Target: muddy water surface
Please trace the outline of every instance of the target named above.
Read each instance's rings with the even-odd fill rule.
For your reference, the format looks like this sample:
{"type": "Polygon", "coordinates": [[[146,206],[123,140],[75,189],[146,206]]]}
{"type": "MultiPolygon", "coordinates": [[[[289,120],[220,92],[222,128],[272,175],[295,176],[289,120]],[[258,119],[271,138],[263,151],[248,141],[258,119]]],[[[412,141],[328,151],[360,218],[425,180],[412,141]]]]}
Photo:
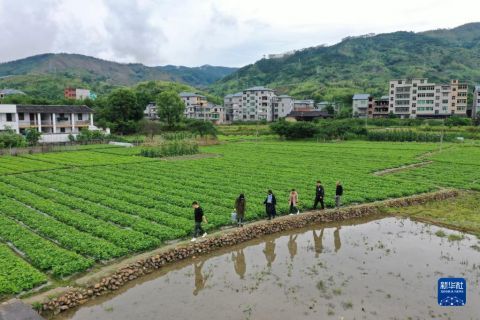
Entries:
{"type": "Polygon", "coordinates": [[[118,320],[135,319],[151,320],[158,319],[380,319],[480,319],[480,242],[475,236],[466,235],[463,240],[451,241],[446,237],[436,235],[440,229],[447,235],[461,233],[409,220],[391,217],[374,220],[359,220],[342,224],[327,224],[268,237],[207,256],[186,261],[147,276],[115,293],[90,302],[79,309],[62,315],[59,319],[99,320],[114,319],[118,320]],[[436,286],[438,278],[447,276],[465,277],[467,281],[467,306],[446,308],[437,305],[436,286]]]}

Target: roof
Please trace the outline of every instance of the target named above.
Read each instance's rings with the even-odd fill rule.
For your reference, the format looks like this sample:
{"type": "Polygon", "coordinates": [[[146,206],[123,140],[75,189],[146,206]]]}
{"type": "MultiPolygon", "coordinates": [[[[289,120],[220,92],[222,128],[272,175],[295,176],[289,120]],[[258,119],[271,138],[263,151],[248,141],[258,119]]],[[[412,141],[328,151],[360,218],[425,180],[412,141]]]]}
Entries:
{"type": "Polygon", "coordinates": [[[389,100],[389,96],[382,96],[381,95],[380,100],[389,100]]]}
{"type": "Polygon", "coordinates": [[[239,97],[240,97],[244,94],[241,92],[236,92],[238,93],[228,94],[224,97],[226,98],[239,97]]]}
{"type": "Polygon", "coordinates": [[[293,111],[288,114],[287,117],[293,117],[298,118],[296,117],[311,118],[325,117],[323,118],[332,117],[333,116],[328,113],[323,111],[313,110],[311,111],[293,111]]]}
{"type": "Polygon", "coordinates": [[[293,98],[291,96],[287,95],[279,95],[278,98],[293,98]]]}
{"type": "Polygon", "coordinates": [[[181,97],[198,97],[205,98],[205,96],[197,94],[197,93],[186,92],[182,92],[178,95],[181,97]]]}
{"type": "Polygon", "coordinates": [[[93,113],[92,109],[85,105],[17,105],[17,112],[26,113],[93,113]]]}
{"type": "Polygon", "coordinates": [[[365,94],[361,93],[363,94],[354,94],[353,99],[354,100],[365,100],[370,98],[370,94],[365,94]]]}
{"type": "Polygon", "coordinates": [[[252,87],[245,90],[246,91],[273,91],[272,89],[261,86],[254,86],[256,87],[252,87]]]}
{"type": "Polygon", "coordinates": [[[476,85],[475,87],[475,91],[480,91],[480,85],[476,85]]]}
{"type": "Polygon", "coordinates": [[[1,89],[0,92],[0,94],[8,95],[19,94],[25,95],[26,94],[22,91],[14,89],[1,89]]]}
{"type": "Polygon", "coordinates": [[[307,100],[294,100],[294,103],[309,104],[313,104],[314,102],[314,100],[309,99],[307,100]]]}

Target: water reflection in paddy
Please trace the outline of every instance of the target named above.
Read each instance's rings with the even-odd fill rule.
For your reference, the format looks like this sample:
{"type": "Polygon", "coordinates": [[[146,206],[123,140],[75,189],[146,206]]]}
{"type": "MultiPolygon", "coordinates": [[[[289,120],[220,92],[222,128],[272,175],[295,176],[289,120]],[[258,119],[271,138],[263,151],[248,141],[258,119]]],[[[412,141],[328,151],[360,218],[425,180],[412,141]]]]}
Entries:
{"type": "Polygon", "coordinates": [[[168,269],[161,270],[127,286],[113,295],[103,297],[61,317],[81,320],[94,319],[326,319],[426,319],[480,319],[480,249],[478,239],[470,234],[460,241],[450,241],[434,234],[441,229],[447,234],[458,234],[458,232],[405,219],[384,218],[371,221],[359,220],[343,224],[323,225],[265,238],[221,251],[216,254],[182,262],[168,269]],[[452,308],[438,307],[436,300],[436,285],[438,278],[447,276],[466,277],[468,285],[467,306],[452,308]]]}

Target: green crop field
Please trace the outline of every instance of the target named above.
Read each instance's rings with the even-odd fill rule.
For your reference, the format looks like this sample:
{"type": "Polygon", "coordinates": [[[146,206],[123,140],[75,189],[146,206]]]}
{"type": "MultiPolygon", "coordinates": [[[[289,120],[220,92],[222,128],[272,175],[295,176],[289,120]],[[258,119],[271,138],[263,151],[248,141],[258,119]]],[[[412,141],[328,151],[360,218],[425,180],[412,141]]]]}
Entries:
{"type": "Polygon", "coordinates": [[[441,151],[438,144],[352,142],[334,143],[262,141],[229,143],[202,148],[202,152],[219,154],[221,157],[173,161],[166,161],[136,156],[135,149],[97,149],[0,158],[0,295],[12,294],[27,290],[47,281],[62,278],[88,269],[97,263],[158,247],[165,241],[189,236],[193,227],[191,202],[196,200],[200,202],[210,222],[206,227],[212,229],[228,224],[235,198],[243,191],[247,199],[247,220],[264,217],[263,200],[267,189],[272,189],[277,197],[279,212],[287,213],[289,189],[298,189],[302,211],[312,207],[316,179],[321,179],[326,189],[327,206],[333,206],[335,181],[342,180],[345,189],[344,204],[351,204],[404,196],[450,187],[480,190],[480,147],[471,145],[443,144],[441,151]],[[424,166],[379,176],[373,174],[377,171],[425,161],[434,161],[424,166]]]}

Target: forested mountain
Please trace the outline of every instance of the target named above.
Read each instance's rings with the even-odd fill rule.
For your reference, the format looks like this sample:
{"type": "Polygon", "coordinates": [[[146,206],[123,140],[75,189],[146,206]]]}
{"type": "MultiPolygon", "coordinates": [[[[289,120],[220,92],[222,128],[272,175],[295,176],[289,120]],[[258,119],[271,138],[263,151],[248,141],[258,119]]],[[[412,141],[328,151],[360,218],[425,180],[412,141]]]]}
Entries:
{"type": "Polygon", "coordinates": [[[253,64],[244,67],[211,85],[210,90],[217,95],[235,92],[254,85],[265,85],[275,89],[281,93],[287,93],[299,98],[311,97],[320,100],[338,100],[350,103],[351,95],[357,92],[368,92],[379,96],[387,93],[388,79],[403,77],[425,77],[431,80],[446,82],[453,78],[465,81],[470,85],[480,82],[480,23],[471,23],[452,29],[443,29],[417,33],[409,32],[401,32],[345,38],[340,43],[330,46],[322,46],[307,48],[285,57],[276,59],[263,59],[253,64]]]}
{"type": "Polygon", "coordinates": [[[89,88],[101,94],[116,86],[133,85],[141,81],[158,80],[178,82],[202,88],[236,70],[236,68],[221,67],[205,65],[200,67],[167,66],[151,67],[140,64],[125,64],[102,60],[92,57],[76,54],[44,54],[0,64],[0,88],[12,88],[24,91],[28,94],[43,98],[54,99],[62,97],[64,88],[68,86],[89,88]]]}

